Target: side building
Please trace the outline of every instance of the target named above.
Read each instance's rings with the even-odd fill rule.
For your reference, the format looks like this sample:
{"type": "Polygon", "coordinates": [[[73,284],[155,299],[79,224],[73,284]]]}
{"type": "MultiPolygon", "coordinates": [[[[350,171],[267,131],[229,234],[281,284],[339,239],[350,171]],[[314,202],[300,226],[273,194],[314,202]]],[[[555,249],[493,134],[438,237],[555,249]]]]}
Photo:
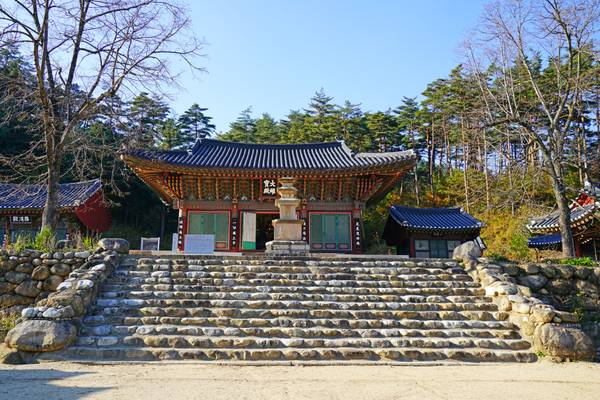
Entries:
{"type": "Polygon", "coordinates": [[[450,258],[455,247],[466,241],[473,240],[479,236],[483,224],[460,208],[418,208],[394,205],[390,209],[382,237],[386,241],[387,245],[395,247],[397,254],[415,258],[450,258]]]}
{"type": "Polygon", "coordinates": [[[363,233],[362,213],[366,206],[384,197],[414,164],[416,159],[412,151],[377,153],[353,153],[342,141],[323,143],[299,144],[255,144],[227,142],[211,139],[198,139],[190,151],[165,151],[135,150],[125,153],[122,157],[125,163],[169,205],[179,210],[178,250],[184,250],[186,234],[215,234],[215,251],[262,251],[273,236],[272,220],[279,216],[274,203],[279,177],[295,177],[301,205],[298,211],[300,219],[304,220],[303,235],[313,252],[362,253],[363,233]]]}
{"type": "MultiPolygon", "coordinates": [[[[58,240],[66,239],[77,233],[95,234],[108,230],[111,224],[111,217],[107,207],[103,200],[102,184],[100,180],[92,180],[88,181],[59,184],[59,211],[60,219],[55,232],[58,240]]],[[[39,232],[41,225],[41,219],[47,195],[47,189],[45,185],[18,184],[2,183],[0,187],[0,216],[3,220],[0,227],[4,245],[12,243],[20,236],[24,236],[32,238],[39,232]]]]}
{"type": "MultiPolygon", "coordinates": [[[[590,185],[581,191],[571,204],[570,209],[571,228],[572,228],[575,250],[575,255],[578,257],[588,256],[598,259],[600,254],[600,202],[597,201],[600,197],[600,187],[590,185]]],[[[562,251],[562,246],[559,225],[559,214],[557,210],[545,216],[532,219],[527,226],[530,232],[534,235],[528,239],[528,247],[537,250],[549,250],[562,251]]]]}

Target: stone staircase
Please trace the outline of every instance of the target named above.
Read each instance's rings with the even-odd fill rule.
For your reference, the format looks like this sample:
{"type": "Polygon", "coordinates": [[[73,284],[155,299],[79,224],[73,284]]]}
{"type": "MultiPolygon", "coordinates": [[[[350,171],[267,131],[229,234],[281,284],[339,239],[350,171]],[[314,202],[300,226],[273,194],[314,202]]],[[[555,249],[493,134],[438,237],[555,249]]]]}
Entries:
{"type": "Polygon", "coordinates": [[[69,357],[82,359],[304,362],[349,362],[464,361],[476,362],[487,361],[531,362],[536,360],[529,343],[521,338],[517,330],[456,262],[446,260],[394,261],[355,259],[269,259],[258,257],[135,258],[130,256],[105,283],[91,312],[84,318],[77,343],[66,350],[69,357]]]}

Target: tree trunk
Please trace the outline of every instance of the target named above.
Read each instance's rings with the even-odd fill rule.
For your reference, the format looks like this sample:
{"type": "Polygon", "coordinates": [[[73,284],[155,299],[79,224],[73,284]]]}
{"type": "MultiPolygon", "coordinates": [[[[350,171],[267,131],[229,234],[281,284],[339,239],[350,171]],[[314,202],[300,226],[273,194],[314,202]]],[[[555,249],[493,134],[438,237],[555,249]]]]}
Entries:
{"type": "Polygon", "coordinates": [[[575,256],[575,251],[572,231],[571,226],[570,210],[568,200],[565,193],[564,184],[557,178],[553,177],[552,184],[554,193],[558,208],[559,216],[559,225],[561,237],[562,249],[562,254],[564,258],[571,258],[575,256]]]}
{"type": "Polygon", "coordinates": [[[59,213],[59,201],[60,179],[60,167],[53,154],[48,154],[48,163],[47,167],[48,175],[46,186],[47,186],[47,194],[44,209],[42,216],[41,227],[43,228],[47,227],[54,231],[58,223],[59,213]]]}

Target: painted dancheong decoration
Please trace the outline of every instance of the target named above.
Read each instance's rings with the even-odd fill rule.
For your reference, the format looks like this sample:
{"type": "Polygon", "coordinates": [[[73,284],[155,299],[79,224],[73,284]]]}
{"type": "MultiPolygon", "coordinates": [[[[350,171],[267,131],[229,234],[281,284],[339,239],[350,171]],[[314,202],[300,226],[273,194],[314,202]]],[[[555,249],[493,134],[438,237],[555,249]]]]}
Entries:
{"type": "Polygon", "coordinates": [[[383,198],[415,163],[415,154],[411,151],[403,151],[382,153],[353,153],[342,141],[305,144],[255,144],[227,142],[211,139],[199,139],[189,151],[165,151],[133,150],[123,155],[123,159],[132,170],[159,195],[163,202],[179,210],[178,250],[184,249],[185,234],[211,234],[215,236],[215,251],[261,251],[266,249],[266,243],[274,239],[273,220],[280,217],[275,202],[282,178],[293,177],[299,203],[297,215],[302,224],[302,239],[308,242],[312,252],[362,253],[363,233],[362,215],[365,207],[383,198]]]}

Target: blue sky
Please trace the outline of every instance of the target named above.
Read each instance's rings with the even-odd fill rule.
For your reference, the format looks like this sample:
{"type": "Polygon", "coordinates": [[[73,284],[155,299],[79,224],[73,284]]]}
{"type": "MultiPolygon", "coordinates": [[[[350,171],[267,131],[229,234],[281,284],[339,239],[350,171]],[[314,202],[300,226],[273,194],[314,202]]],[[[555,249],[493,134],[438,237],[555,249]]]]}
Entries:
{"type": "Polygon", "coordinates": [[[189,0],[194,32],[208,43],[204,50],[207,57],[201,61],[208,73],[194,74],[185,70],[180,79],[182,88],[171,90],[171,104],[175,113],[180,114],[194,102],[209,108],[208,114],[213,117],[219,131],[224,131],[245,107],[252,106],[255,117],[267,111],[276,119],[284,117],[290,110],[305,107],[316,90],[322,87],[340,105],[345,99],[361,104],[364,111],[384,110],[399,105],[403,96],[419,96],[429,82],[446,75],[460,60],[460,44],[478,21],[485,3],[480,0],[440,0],[436,1],[332,0],[189,0]]]}

